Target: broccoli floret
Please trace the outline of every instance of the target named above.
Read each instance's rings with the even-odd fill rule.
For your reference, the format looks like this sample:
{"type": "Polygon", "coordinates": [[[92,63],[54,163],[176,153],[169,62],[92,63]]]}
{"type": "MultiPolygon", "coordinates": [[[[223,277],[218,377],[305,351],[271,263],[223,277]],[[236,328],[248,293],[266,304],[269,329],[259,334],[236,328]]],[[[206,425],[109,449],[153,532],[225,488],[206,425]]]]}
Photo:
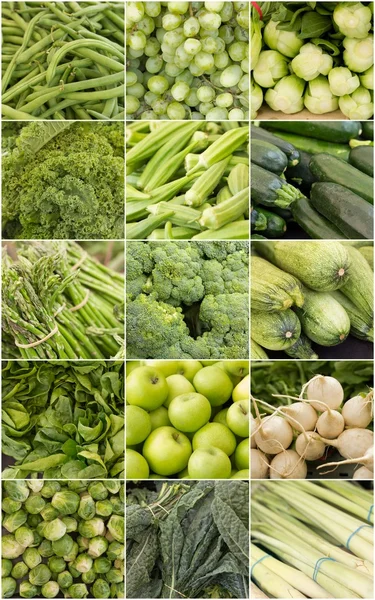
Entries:
{"type": "Polygon", "coordinates": [[[206,242],[202,241],[200,242],[196,242],[198,248],[203,256],[209,259],[215,259],[221,262],[229,255],[235,252],[244,250],[249,245],[245,242],[237,241],[216,241],[206,242]]]}
{"type": "Polygon", "coordinates": [[[247,356],[248,352],[248,340],[249,336],[248,327],[249,299],[249,294],[233,293],[214,296],[210,295],[205,296],[201,304],[199,315],[200,320],[204,328],[207,330],[202,337],[211,349],[211,358],[243,358],[247,356]],[[228,356],[228,352],[225,347],[229,347],[231,356],[228,356]]]}
{"type": "Polygon", "coordinates": [[[127,285],[127,295],[130,300],[134,300],[143,290],[147,282],[148,273],[151,273],[154,265],[151,255],[151,251],[149,245],[139,242],[133,242],[127,245],[126,258],[126,269],[127,275],[126,279],[127,285]]]}

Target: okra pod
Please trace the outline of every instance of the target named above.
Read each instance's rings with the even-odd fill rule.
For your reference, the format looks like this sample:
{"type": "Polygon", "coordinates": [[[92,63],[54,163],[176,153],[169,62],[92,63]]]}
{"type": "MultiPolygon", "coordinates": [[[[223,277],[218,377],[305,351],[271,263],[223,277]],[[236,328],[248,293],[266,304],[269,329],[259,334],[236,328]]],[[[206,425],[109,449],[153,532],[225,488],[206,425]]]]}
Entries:
{"type": "Polygon", "coordinates": [[[165,124],[149,134],[135,146],[126,153],[126,161],[128,165],[136,162],[144,161],[155,153],[160,147],[164,145],[181,125],[180,123],[171,122],[165,124]]]}
{"type": "MultiPolygon", "coordinates": [[[[192,170],[198,163],[199,159],[199,154],[191,153],[186,156],[184,163],[185,169],[188,172],[192,170]]],[[[238,164],[243,164],[249,167],[249,161],[248,157],[244,156],[232,155],[231,159],[228,165],[228,169],[238,164]]]]}
{"type": "Polygon", "coordinates": [[[126,225],[126,239],[132,240],[137,239],[147,239],[151,232],[159,227],[173,215],[173,211],[165,213],[161,215],[152,215],[145,219],[139,222],[126,225]]]}
{"type": "Polygon", "coordinates": [[[181,240],[190,239],[196,234],[196,230],[186,227],[173,227],[171,221],[165,224],[164,229],[156,229],[148,236],[147,240],[163,240],[170,239],[181,240]]]}
{"type": "Polygon", "coordinates": [[[209,196],[212,193],[219,183],[230,160],[229,155],[226,158],[214,164],[197,179],[189,190],[185,193],[185,201],[187,205],[195,207],[202,205],[209,196]]]}
{"type": "Polygon", "coordinates": [[[249,187],[249,167],[242,164],[236,164],[231,171],[228,177],[228,181],[227,181],[230,192],[234,195],[246,188],[249,187]]]}
{"type": "Polygon", "coordinates": [[[173,210],[173,213],[169,220],[172,224],[179,226],[187,226],[193,229],[200,231],[201,227],[198,222],[201,216],[201,212],[190,207],[178,205],[173,205],[169,202],[161,202],[157,204],[149,206],[148,212],[154,215],[160,215],[169,213],[173,210]]]}
{"type": "Polygon", "coordinates": [[[208,147],[199,157],[198,163],[191,171],[191,173],[195,172],[201,169],[207,169],[216,163],[231,155],[238,148],[247,141],[249,133],[249,126],[239,127],[239,128],[230,130],[225,133],[208,147]]]}
{"type": "Polygon", "coordinates": [[[216,230],[209,229],[194,235],[193,240],[234,240],[249,239],[249,222],[246,220],[238,220],[240,221],[235,221],[223,226],[216,230]]]}
{"type": "Polygon", "coordinates": [[[219,204],[232,197],[233,193],[232,195],[231,191],[230,191],[228,186],[224,186],[224,187],[220,189],[216,197],[216,204],[219,204]]]}
{"type": "Polygon", "coordinates": [[[229,199],[217,205],[204,210],[200,219],[199,222],[203,227],[216,230],[231,222],[239,219],[248,210],[249,204],[249,186],[229,199]]]}
{"type": "MultiPolygon", "coordinates": [[[[146,192],[150,192],[154,189],[166,183],[176,172],[184,161],[185,156],[195,148],[197,144],[193,143],[188,146],[176,154],[175,152],[168,158],[164,158],[160,166],[153,171],[145,186],[143,184],[144,180],[143,176],[147,169],[147,167],[140,178],[140,184],[146,192]]],[[[185,146],[185,139],[183,144],[185,146]]]]}
{"type": "Polygon", "coordinates": [[[146,200],[151,198],[151,196],[150,195],[140,191],[131,185],[127,183],[126,186],[126,190],[125,194],[126,201],[146,200]]]}

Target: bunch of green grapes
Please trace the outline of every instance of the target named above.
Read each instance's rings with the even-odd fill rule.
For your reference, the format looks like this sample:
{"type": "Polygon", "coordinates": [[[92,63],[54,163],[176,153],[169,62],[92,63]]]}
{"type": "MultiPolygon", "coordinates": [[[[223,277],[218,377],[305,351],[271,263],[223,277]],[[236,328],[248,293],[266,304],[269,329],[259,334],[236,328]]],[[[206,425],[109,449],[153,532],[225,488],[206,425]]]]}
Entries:
{"type": "Polygon", "coordinates": [[[217,2],[213,1],[199,2],[128,2],[125,9],[127,34],[126,63],[126,118],[151,120],[155,119],[242,120],[248,118],[249,62],[249,2],[217,2]]]}

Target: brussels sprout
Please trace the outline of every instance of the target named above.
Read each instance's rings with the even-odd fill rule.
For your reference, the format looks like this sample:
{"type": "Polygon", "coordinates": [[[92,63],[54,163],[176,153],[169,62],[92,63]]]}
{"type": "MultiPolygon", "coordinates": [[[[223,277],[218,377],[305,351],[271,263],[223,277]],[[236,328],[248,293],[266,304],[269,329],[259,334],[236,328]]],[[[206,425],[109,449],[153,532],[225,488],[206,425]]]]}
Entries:
{"type": "Polygon", "coordinates": [[[371,92],[363,87],[361,86],[350,95],[346,95],[339,98],[339,107],[343,114],[352,120],[366,120],[371,118],[374,113],[374,107],[371,96],[371,92]]]}
{"type": "Polygon", "coordinates": [[[53,542],[62,538],[66,533],[66,525],[61,521],[62,520],[58,518],[51,521],[45,522],[42,534],[47,539],[53,542]]]}
{"type": "Polygon", "coordinates": [[[40,513],[44,521],[51,521],[59,517],[59,511],[55,508],[53,507],[51,503],[47,503],[42,509],[40,513]]]}
{"type": "Polygon", "coordinates": [[[111,560],[121,559],[122,561],[124,558],[124,544],[122,544],[116,541],[114,541],[110,543],[110,544],[107,551],[107,557],[111,560]]]}
{"type": "Polygon", "coordinates": [[[97,574],[93,568],[89,571],[87,572],[82,574],[82,581],[87,584],[91,584],[92,583],[96,580],[97,576],[97,574]]]}
{"type": "Polygon", "coordinates": [[[288,74],[288,59],[276,51],[269,50],[269,51],[261,51],[256,67],[253,71],[253,76],[256,83],[262,87],[271,88],[282,78],[288,74]]]}
{"type": "Polygon", "coordinates": [[[93,584],[92,589],[92,593],[94,598],[109,598],[110,596],[110,587],[108,583],[103,579],[96,579],[96,580],[93,584]]]}
{"type": "Polygon", "coordinates": [[[353,38],[361,39],[366,37],[371,27],[372,13],[369,7],[364,6],[361,2],[338,2],[333,13],[333,19],[341,33],[345,36],[353,38]]]}
{"type": "Polygon", "coordinates": [[[68,515],[72,514],[76,512],[80,503],[80,496],[75,492],[67,490],[62,490],[64,491],[57,492],[53,497],[51,501],[52,506],[58,510],[61,515],[68,515]]]}
{"type": "Polygon", "coordinates": [[[125,499],[125,486],[126,485],[122,484],[119,491],[119,496],[120,500],[123,504],[123,508],[124,507],[125,499]]]}
{"type": "Polygon", "coordinates": [[[37,530],[32,530],[33,536],[33,542],[31,545],[31,547],[35,547],[40,545],[43,540],[43,538],[39,533],[37,530]]]}
{"type": "Polygon", "coordinates": [[[99,518],[95,517],[89,520],[80,522],[78,526],[78,531],[80,535],[84,537],[91,538],[103,535],[105,531],[105,525],[103,520],[99,518]]]}
{"type": "Polygon", "coordinates": [[[43,585],[48,582],[51,578],[51,572],[47,565],[43,564],[39,564],[39,565],[31,569],[29,573],[29,580],[31,584],[39,586],[43,585]]]}
{"type": "Polygon", "coordinates": [[[303,109],[303,95],[305,84],[304,80],[301,79],[294,75],[285,77],[277,83],[274,89],[267,90],[265,96],[265,100],[272,110],[281,111],[286,114],[293,114],[299,112],[303,109]]]}
{"type": "Polygon", "coordinates": [[[5,513],[9,514],[14,513],[21,509],[22,505],[22,502],[20,501],[15,500],[9,497],[5,497],[2,501],[2,509],[5,513]]]}
{"type": "Polygon", "coordinates": [[[28,581],[23,581],[20,583],[19,592],[21,597],[24,598],[33,598],[39,595],[39,590],[38,586],[32,584],[28,581]]]}
{"type": "Polygon", "coordinates": [[[35,493],[39,493],[42,489],[44,485],[44,484],[43,480],[39,479],[29,479],[25,481],[27,482],[26,483],[31,490],[35,493]]]}
{"type": "Polygon", "coordinates": [[[359,87],[360,83],[358,76],[355,74],[353,75],[350,70],[344,67],[336,67],[331,70],[328,75],[328,78],[330,89],[333,95],[340,96],[350,94],[359,87]]]}
{"type": "Polygon", "coordinates": [[[360,84],[364,87],[369,90],[373,90],[374,88],[374,69],[372,65],[371,67],[364,72],[359,78],[360,80],[360,84]]]}
{"type": "Polygon", "coordinates": [[[104,557],[99,557],[94,560],[93,567],[96,573],[100,574],[105,573],[106,573],[111,569],[112,565],[111,561],[108,559],[104,557]]]}
{"type": "Polygon", "coordinates": [[[26,526],[20,526],[15,532],[15,538],[19,544],[25,547],[25,548],[33,545],[34,541],[34,533],[31,529],[26,526]]]}
{"type": "Polygon", "coordinates": [[[4,490],[11,499],[18,501],[25,502],[29,495],[30,491],[25,481],[21,480],[6,480],[3,484],[4,490]]]}
{"type": "Polygon", "coordinates": [[[79,555],[78,555],[74,562],[73,561],[73,566],[78,572],[83,573],[89,572],[93,565],[93,560],[87,553],[83,553],[79,555]]]}
{"type": "Polygon", "coordinates": [[[32,569],[39,565],[42,561],[42,558],[39,552],[39,549],[33,548],[27,548],[24,552],[22,556],[24,562],[25,562],[29,569],[32,569]]]}
{"type": "Polygon", "coordinates": [[[8,532],[12,533],[27,521],[27,513],[21,509],[11,514],[7,514],[3,520],[3,526],[8,532]]]}
{"type": "Polygon", "coordinates": [[[2,577],[6,577],[9,576],[12,570],[13,566],[13,564],[11,560],[6,558],[2,558],[2,577]]]}
{"type": "Polygon", "coordinates": [[[120,569],[112,568],[106,573],[106,578],[109,583],[120,583],[123,579],[123,571],[120,569]]]}
{"type": "Polygon", "coordinates": [[[73,567],[73,562],[70,562],[68,565],[68,569],[71,574],[75,580],[81,576],[81,573],[75,569],[74,565],[73,567]]]}
{"type": "Polygon", "coordinates": [[[279,22],[271,20],[269,20],[264,30],[263,35],[264,41],[271,50],[275,50],[288,57],[293,58],[298,54],[300,49],[303,45],[303,40],[299,39],[297,33],[293,31],[291,32],[277,29],[279,22]]]}
{"type": "Polygon", "coordinates": [[[121,487],[121,483],[120,481],[112,480],[105,480],[103,483],[107,490],[112,494],[117,494],[119,491],[121,487]]]}
{"type": "Polygon", "coordinates": [[[48,481],[46,482],[45,482],[41,490],[41,496],[45,498],[51,498],[61,489],[61,485],[56,481],[48,481]]]}
{"type": "Polygon", "coordinates": [[[70,587],[73,583],[73,578],[70,572],[65,570],[61,573],[58,574],[57,581],[60,587],[60,588],[64,589],[70,587]]]}
{"type": "MultiPolygon", "coordinates": [[[[121,498],[121,490],[120,493],[120,497],[114,496],[110,497],[110,501],[112,505],[113,514],[124,515],[124,502],[121,498]]],[[[261,89],[258,85],[257,88],[261,89]]]]}
{"type": "Polygon", "coordinates": [[[54,581],[50,581],[48,582],[42,586],[41,591],[42,595],[46,598],[55,598],[59,593],[60,589],[58,583],[54,581]]]}
{"type": "Polygon", "coordinates": [[[77,542],[79,546],[80,549],[88,549],[89,547],[90,540],[87,538],[80,535],[77,538],[77,542]]]}
{"type": "Polygon", "coordinates": [[[81,498],[78,510],[78,516],[82,519],[87,520],[94,519],[96,512],[94,499],[88,494],[84,494],[81,498]]]}
{"type": "Polygon", "coordinates": [[[76,531],[78,527],[78,523],[76,519],[73,517],[69,516],[65,516],[61,518],[62,522],[66,525],[66,531],[67,533],[71,532],[76,531]]]}
{"type": "Polygon", "coordinates": [[[14,559],[19,557],[24,551],[24,547],[19,544],[12,533],[8,535],[2,535],[2,557],[8,559],[14,559]]]}
{"type": "Polygon", "coordinates": [[[334,111],[338,109],[338,98],[332,95],[327,78],[320,76],[309,83],[304,98],[304,102],[307,109],[314,114],[322,114],[334,111]]]}
{"type": "Polygon", "coordinates": [[[120,542],[124,540],[124,529],[125,525],[124,518],[118,515],[112,515],[109,520],[107,524],[108,529],[112,535],[114,539],[120,542]]]}
{"type": "Polygon", "coordinates": [[[77,543],[75,542],[74,542],[72,547],[68,554],[64,555],[63,557],[65,561],[69,562],[74,561],[77,556],[79,552],[79,547],[77,543]]]}
{"type": "Polygon", "coordinates": [[[101,482],[93,482],[89,484],[88,488],[88,492],[94,500],[103,500],[107,498],[108,496],[108,490],[106,486],[101,482]]]}
{"type": "Polygon", "coordinates": [[[74,540],[70,535],[66,534],[57,540],[52,542],[52,547],[54,551],[57,556],[64,557],[70,553],[74,545],[74,540]]]}
{"type": "Polygon", "coordinates": [[[373,65],[373,36],[369,35],[364,39],[359,39],[345,38],[343,41],[343,45],[345,49],[343,53],[343,59],[346,66],[352,71],[359,73],[363,73],[373,65]]]}
{"type": "Polygon", "coordinates": [[[125,588],[124,581],[120,583],[111,585],[111,597],[120,599],[125,597],[125,588]]]}
{"type": "Polygon", "coordinates": [[[80,583],[76,583],[76,584],[71,585],[67,590],[66,598],[73,598],[77,599],[86,598],[88,594],[88,590],[85,584],[80,583]]]}
{"type": "Polygon", "coordinates": [[[44,539],[38,548],[38,551],[42,557],[48,558],[54,555],[54,552],[52,547],[52,543],[50,540],[44,539]]]}
{"type": "Polygon", "coordinates": [[[41,514],[37,514],[33,515],[34,514],[29,514],[27,518],[27,524],[32,528],[36,528],[43,520],[41,514]]]}
{"type": "Polygon", "coordinates": [[[52,573],[56,573],[58,574],[62,572],[66,569],[66,564],[65,560],[61,557],[57,556],[53,556],[49,558],[48,562],[48,566],[50,570],[52,573]]]}
{"type": "Polygon", "coordinates": [[[69,490],[79,493],[86,491],[88,486],[88,481],[84,480],[81,481],[79,480],[68,481],[68,486],[69,490]]]}
{"type": "Polygon", "coordinates": [[[28,513],[33,514],[39,514],[45,505],[45,500],[39,495],[30,495],[29,497],[24,504],[24,507],[28,513]]]}
{"type": "Polygon", "coordinates": [[[307,43],[300,48],[300,53],[292,60],[291,65],[294,74],[306,81],[310,81],[321,75],[327,75],[332,68],[333,64],[333,60],[331,56],[323,52],[323,49],[311,43],[307,43]]]}
{"type": "Polygon", "coordinates": [[[2,594],[2,598],[11,598],[14,594],[16,590],[17,584],[16,580],[11,577],[4,577],[1,582],[2,594]]]}
{"type": "Polygon", "coordinates": [[[111,502],[109,501],[111,500],[103,500],[101,501],[97,501],[95,506],[96,508],[96,514],[100,516],[107,517],[111,515],[113,511],[113,507],[111,502]]]}
{"type": "Polygon", "coordinates": [[[93,557],[96,558],[100,556],[105,553],[108,547],[108,541],[105,537],[101,536],[97,536],[91,539],[90,538],[88,549],[88,554],[93,557]]]}
{"type": "Polygon", "coordinates": [[[16,563],[12,569],[11,575],[17,580],[21,579],[26,576],[29,571],[29,569],[25,562],[21,561],[16,563]]]}

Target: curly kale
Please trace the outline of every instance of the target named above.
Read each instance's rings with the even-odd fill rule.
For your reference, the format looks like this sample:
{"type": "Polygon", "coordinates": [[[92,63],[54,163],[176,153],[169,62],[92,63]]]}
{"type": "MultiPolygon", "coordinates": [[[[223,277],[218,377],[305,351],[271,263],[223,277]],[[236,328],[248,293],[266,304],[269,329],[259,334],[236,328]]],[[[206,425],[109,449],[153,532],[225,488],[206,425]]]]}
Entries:
{"type": "Polygon", "coordinates": [[[218,358],[246,358],[248,354],[248,273],[249,263],[248,244],[244,242],[132,242],[127,247],[127,350],[129,358],[197,359],[218,358]]]}
{"type": "Polygon", "coordinates": [[[101,123],[33,122],[22,128],[17,141],[17,146],[3,161],[3,182],[2,189],[3,211],[3,234],[5,238],[28,239],[123,239],[124,221],[124,174],[123,123],[101,123]]]}

